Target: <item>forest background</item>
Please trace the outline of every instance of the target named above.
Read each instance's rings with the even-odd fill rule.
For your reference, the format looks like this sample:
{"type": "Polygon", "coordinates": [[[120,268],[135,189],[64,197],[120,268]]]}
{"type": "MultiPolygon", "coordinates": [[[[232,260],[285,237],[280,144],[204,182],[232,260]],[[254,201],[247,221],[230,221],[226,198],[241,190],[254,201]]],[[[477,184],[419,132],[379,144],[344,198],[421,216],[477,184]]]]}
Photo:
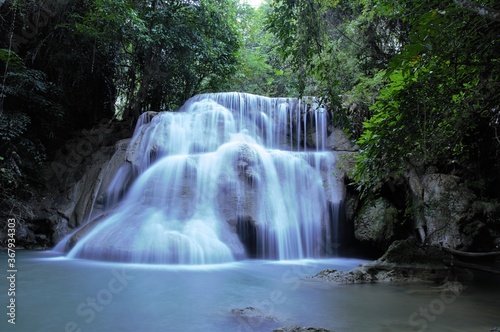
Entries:
{"type": "Polygon", "coordinates": [[[500,5],[497,1],[460,0],[426,1],[384,0],[268,0],[256,8],[236,0],[83,0],[6,0],[0,6],[0,212],[17,216],[21,221],[34,218],[26,204],[35,194],[33,188],[45,186],[41,170],[61,147],[81,130],[89,130],[103,121],[115,121],[129,124],[130,130],[140,114],[147,111],[175,110],[189,97],[202,92],[238,91],[274,97],[318,96],[333,112],[332,124],[341,127],[359,149],[350,178],[351,184],[363,197],[378,195],[388,183],[408,182],[408,174],[442,173],[454,175],[467,180],[467,184],[482,201],[500,200],[500,105],[500,5]]]}

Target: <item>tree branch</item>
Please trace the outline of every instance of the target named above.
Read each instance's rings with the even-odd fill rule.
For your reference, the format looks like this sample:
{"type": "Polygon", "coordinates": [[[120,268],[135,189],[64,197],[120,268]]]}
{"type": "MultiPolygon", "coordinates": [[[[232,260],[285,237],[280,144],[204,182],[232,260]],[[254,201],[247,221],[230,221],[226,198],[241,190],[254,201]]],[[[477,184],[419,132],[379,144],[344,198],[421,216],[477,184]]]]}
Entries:
{"type": "Polygon", "coordinates": [[[466,252],[453,249],[444,247],[442,247],[443,250],[450,253],[458,256],[469,257],[483,257],[496,256],[500,256],[500,251],[498,252],[466,252]]]}
{"type": "Polygon", "coordinates": [[[460,267],[477,270],[481,271],[500,275],[500,270],[485,266],[474,264],[457,261],[455,260],[456,261],[449,262],[445,262],[446,265],[460,267]]]}

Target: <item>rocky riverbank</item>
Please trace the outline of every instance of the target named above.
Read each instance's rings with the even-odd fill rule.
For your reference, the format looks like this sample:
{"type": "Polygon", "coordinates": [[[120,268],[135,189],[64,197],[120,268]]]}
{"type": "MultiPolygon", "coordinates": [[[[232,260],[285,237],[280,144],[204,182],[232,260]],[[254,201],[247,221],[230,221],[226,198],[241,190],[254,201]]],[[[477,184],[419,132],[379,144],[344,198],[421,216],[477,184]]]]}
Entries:
{"type": "Polygon", "coordinates": [[[374,282],[389,283],[402,283],[429,282],[440,284],[447,280],[464,279],[470,278],[470,274],[464,270],[458,270],[454,268],[447,263],[453,260],[452,255],[437,246],[422,246],[416,240],[408,239],[407,240],[395,241],[383,256],[372,262],[358,266],[350,271],[342,271],[331,269],[326,269],[311,277],[328,281],[339,283],[370,283],[374,282]]]}

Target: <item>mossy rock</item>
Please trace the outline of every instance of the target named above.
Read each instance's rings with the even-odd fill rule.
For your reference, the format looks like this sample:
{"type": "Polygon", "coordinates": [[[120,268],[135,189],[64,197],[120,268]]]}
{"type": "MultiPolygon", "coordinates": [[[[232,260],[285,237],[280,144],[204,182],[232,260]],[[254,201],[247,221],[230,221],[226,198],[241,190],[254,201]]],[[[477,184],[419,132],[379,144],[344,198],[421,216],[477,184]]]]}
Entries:
{"type": "Polygon", "coordinates": [[[437,246],[427,246],[421,245],[416,239],[411,238],[403,240],[399,240],[392,243],[384,254],[379,260],[387,263],[404,264],[442,264],[444,260],[449,259],[449,254],[443,251],[437,246]]]}

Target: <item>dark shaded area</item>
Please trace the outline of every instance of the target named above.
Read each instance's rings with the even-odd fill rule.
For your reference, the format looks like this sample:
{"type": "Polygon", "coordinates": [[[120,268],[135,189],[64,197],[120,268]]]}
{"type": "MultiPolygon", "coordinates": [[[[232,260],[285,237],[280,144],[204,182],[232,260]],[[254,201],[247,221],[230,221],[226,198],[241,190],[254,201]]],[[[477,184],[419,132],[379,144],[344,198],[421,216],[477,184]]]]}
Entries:
{"type": "Polygon", "coordinates": [[[260,253],[257,246],[258,240],[258,231],[254,221],[249,217],[243,217],[237,219],[236,226],[236,231],[240,240],[244,246],[246,250],[248,257],[253,258],[260,257],[260,253]]]}

